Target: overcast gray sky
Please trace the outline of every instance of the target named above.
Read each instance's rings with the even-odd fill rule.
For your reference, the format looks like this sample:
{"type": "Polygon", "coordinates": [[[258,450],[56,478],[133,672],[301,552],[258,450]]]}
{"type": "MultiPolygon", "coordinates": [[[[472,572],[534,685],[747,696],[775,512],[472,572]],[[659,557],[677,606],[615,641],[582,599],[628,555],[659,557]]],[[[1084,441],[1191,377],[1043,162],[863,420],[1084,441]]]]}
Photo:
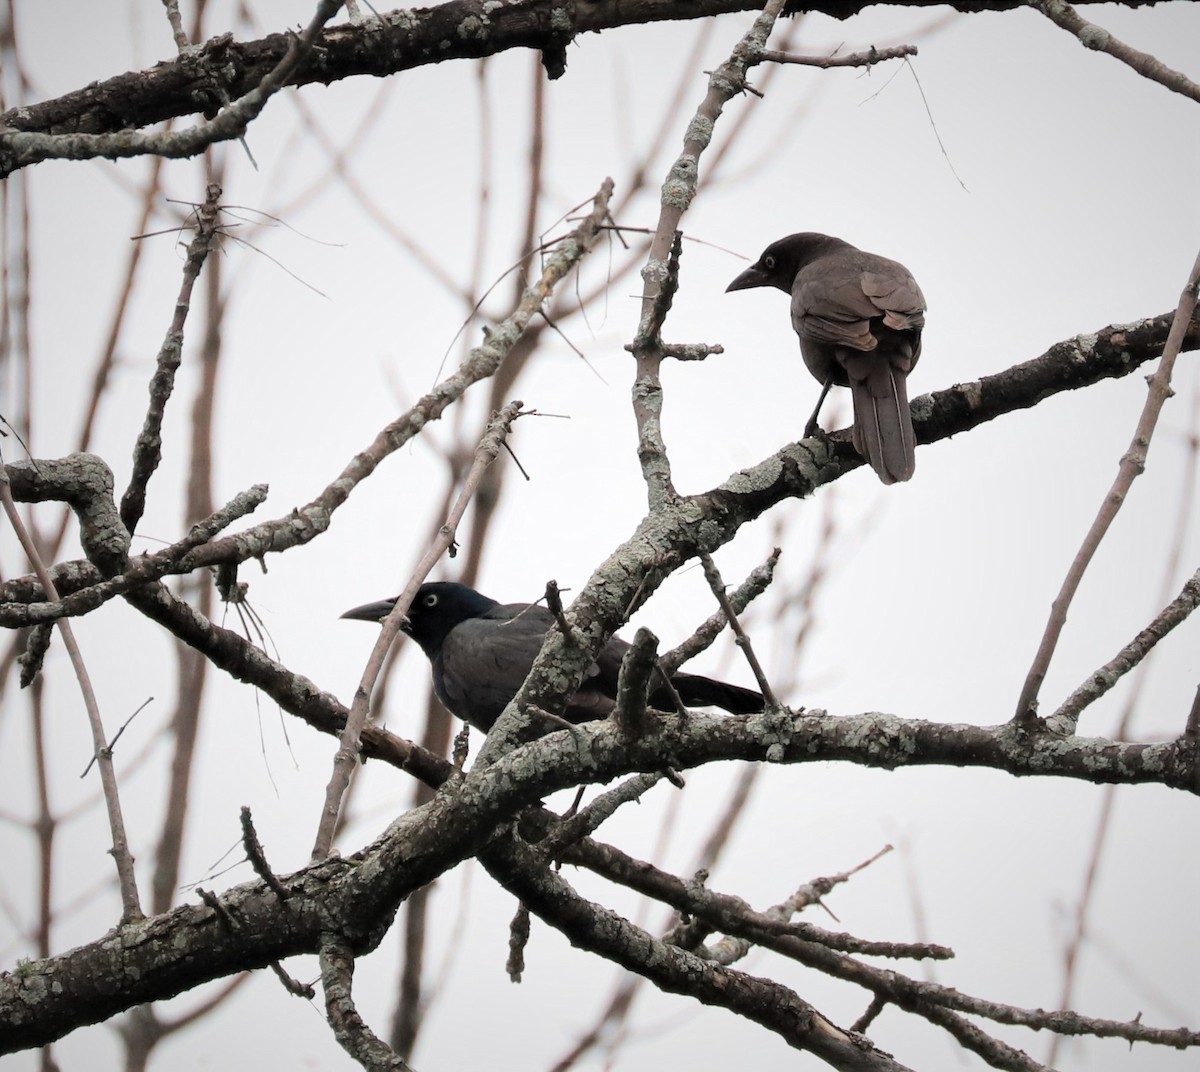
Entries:
{"type": "MultiPolygon", "coordinates": [[[[1075,334],[1173,309],[1199,245],[1197,106],[1081,45],[1034,11],[958,17],[883,7],[846,21],[805,19],[798,48],[816,53],[912,40],[936,22],[913,63],[861,72],[782,68],[765,97],[733,101],[716,141],[748,110],[751,134],[686,216],[682,287],[667,324],[670,341],[722,343],[725,355],[666,368],[664,432],[680,491],[701,492],[798,437],[818,390],[801,363],[783,294],[762,290],[726,295],[723,288],[768,242],[796,230],[824,230],[907,264],[929,300],[923,359],[909,381],[912,396],[1001,370],[1075,334]]],[[[250,131],[257,171],[235,150],[224,202],[285,216],[288,225],[253,236],[269,257],[228,244],[224,266],[233,293],[218,411],[217,500],[268,481],[267,519],[308,501],[456,356],[460,306],[335,183],[293,205],[325,167],[296,99],[341,143],[377,108],[347,166],[401,227],[460,279],[473,259],[480,153],[477,66],[455,62],[378,80],[283,92],[250,131]]],[[[790,704],[987,725],[1009,718],[1061,578],[1127,447],[1146,393],[1139,375],[1076,392],[919,451],[912,483],[883,489],[867,468],[761,519],[717,557],[728,581],[738,580],[779,542],[787,577],[804,577],[828,498],[836,497],[837,543],[790,704]]],[[[842,928],[871,938],[935,940],[958,951],[936,978],[971,994],[1028,1007],[1055,1005],[1061,983],[1061,952],[1103,792],[1090,786],[943,768],[890,773],[829,764],[767,770],[712,886],[766,907],[809,878],[848,869],[891,841],[899,849],[829,899],[842,928]]],[[[610,289],[603,314],[564,327],[591,367],[557,342],[520,387],[526,404],[570,420],[522,420],[512,444],[532,479],[510,483],[479,587],[501,601],[536,599],[550,576],[575,589],[636,524],[645,507],[629,401],[637,279],[610,289]]],[[[593,1018],[618,973],[535,923],[525,983],[514,988],[502,972],[513,899],[471,868],[439,884],[431,965],[453,948],[445,986],[414,1060],[417,1068],[545,1068],[593,1018]]],[[[1095,1016],[1195,1027],[1199,946],[1194,800],[1153,787],[1120,791],[1075,1007],[1095,1016]]],[[[349,702],[374,635],[336,617],[344,608],[398,592],[423,548],[445,463],[420,441],[388,460],[339,513],[327,537],[242,574],[283,662],[349,702]]],[[[43,164],[25,174],[33,212],[35,455],[52,458],[73,449],[90,376],[109,318],[147,163],[43,164]]],[[[686,23],[620,30],[573,43],[565,77],[547,86],[547,181],[562,212],[592,196],[606,174],[619,183],[653,138],[674,85],[686,77],[686,115],[753,16],[721,17],[695,64],[683,65],[699,29],[686,23]]],[[[209,698],[184,880],[219,887],[249,878],[244,867],[213,882],[209,871],[238,840],[238,806],[250,804],[274,866],[287,871],[306,862],[335,743],[291,723],[247,689],[222,680],[209,698]]],[[[1189,529],[1177,578],[1162,577],[1197,415],[1197,363],[1185,356],[1143,475],[1081,589],[1042,695],[1051,708],[1140,629],[1200,563],[1200,535],[1189,529]]],[[[159,5],[17,3],[19,41],[37,101],[172,55],[159,5]]],[[[348,1067],[323,1020],[263,975],[203,1026],[166,1044],[159,1068],[348,1067]]],[[[619,1068],[817,1066],[733,1015],[647,992],[619,1068]]],[[[182,253],[171,235],[152,238],[96,444],[124,484],[150,372],[177,291],[182,253]]],[[[487,65],[494,174],[487,279],[509,267],[522,213],[533,56],[509,52],[487,65]]],[[[176,664],[157,633],[117,601],[76,625],[112,725],[151,696],[171,697],[176,664]]],[[[97,937],[117,916],[100,816],[97,809],[62,829],[62,855],[88,897],[56,932],[56,950],[97,937]]],[[[1189,622],[1160,647],[1133,731],[1158,740],[1180,732],[1197,683],[1197,627],[1189,622]]],[[[1200,8],[1178,2],[1137,11],[1088,6],[1085,15],[1196,79],[1200,8]]],[[[185,420],[195,382],[185,356],[178,406],[135,551],[179,538],[185,420]]],[[[97,791],[77,778],[91,747],[59,650],[51,658],[54,749],[78,758],[54,789],[62,808],[97,791]]],[[[0,811],[29,815],[32,786],[23,702],[9,691],[0,725],[0,811]]],[[[712,609],[699,569],[674,577],[636,617],[673,645],[712,609]]],[[[735,772],[692,771],[666,866],[686,869],[735,772]]],[[[921,1069],[983,1066],[891,1011],[872,1030],[878,1043],[921,1069]]],[[[345,852],[367,843],[409,801],[410,785],[390,771],[366,767],[359,820],[340,839],[345,852]]],[[[124,780],[135,854],[150,859],[164,775],[164,749],[124,780]]],[[[1114,1042],[1066,1051],[1062,1067],[1104,1070],[1189,1069],[1195,1057],[1114,1042]]],[[[757,954],[746,967],[775,974],[843,1025],[863,1011],[864,997],[757,954]]],[[[358,967],[359,1007],[380,1031],[392,1015],[395,936],[358,967]]],[[[3,822],[4,900],[26,921],[33,910],[32,838],[3,822]]],[[[608,839],[649,856],[673,791],[662,790],[605,828],[608,839]]],[[[415,649],[403,656],[387,724],[413,733],[429,666],[415,649]]],[[[119,1049],[110,1027],[78,1031],[57,1047],[62,1067],[116,1067],[119,1049]]],[[[672,126],[651,166],[651,192],[620,213],[624,225],[654,227],[658,184],[682,140],[683,120],[672,126]]],[[[190,203],[204,196],[197,162],[167,163],[166,194],[190,203]]],[[[1081,734],[1109,733],[1129,692],[1124,684],[1084,716],[1081,734]]],[[[263,32],[308,20],[307,4],[254,3],[263,32]]],[[[771,675],[788,673],[768,615],[748,621],[771,675]]],[[[703,667],[747,683],[750,675],[727,643],[703,667]]],[[[154,703],[132,728],[131,753],[170,715],[154,703]]],[[[0,913],[2,963],[28,953],[0,913]]],[[[7,531],[0,540],[4,575],[26,571],[7,531]]],[[[629,911],[624,897],[574,874],[584,892],[629,911]]],[[[598,251],[584,278],[603,280],[609,253],[598,251]]],[[[289,966],[302,979],[316,976],[313,960],[289,966]]],[[[1036,1057],[1046,1040],[1013,1034],[1036,1057]]]]}

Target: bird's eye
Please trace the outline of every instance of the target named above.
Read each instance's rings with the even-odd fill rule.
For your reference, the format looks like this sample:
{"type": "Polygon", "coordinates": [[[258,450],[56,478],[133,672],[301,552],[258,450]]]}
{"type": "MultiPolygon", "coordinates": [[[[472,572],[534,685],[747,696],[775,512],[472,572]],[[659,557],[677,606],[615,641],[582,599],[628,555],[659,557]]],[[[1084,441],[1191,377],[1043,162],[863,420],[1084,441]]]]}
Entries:
{"type": "Polygon", "coordinates": [[[431,593],[425,596],[423,600],[424,606],[432,608],[437,605],[439,598],[437,594],[431,593]]]}
{"type": "Polygon", "coordinates": [[[768,255],[763,258],[764,266],[769,270],[773,270],[777,261],[773,255],[768,255]]]}

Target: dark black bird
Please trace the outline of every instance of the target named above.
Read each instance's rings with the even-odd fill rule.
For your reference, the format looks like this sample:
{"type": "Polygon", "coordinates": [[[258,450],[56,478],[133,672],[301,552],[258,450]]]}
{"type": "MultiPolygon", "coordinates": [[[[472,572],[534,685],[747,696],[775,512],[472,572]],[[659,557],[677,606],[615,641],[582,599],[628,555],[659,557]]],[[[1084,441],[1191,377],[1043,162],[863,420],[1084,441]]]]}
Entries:
{"type": "MultiPolygon", "coordinates": [[[[522,684],[556,619],[545,607],[523,603],[503,605],[460,583],[427,581],[419,589],[409,609],[404,631],[416,640],[431,661],[434,692],[450,712],[486,733],[522,684]]],[[[629,644],[615,637],[607,641],[562,715],[574,724],[604,718],[614,709],[619,667],[629,644]]],[[[676,673],[670,679],[685,705],[716,706],[737,714],[763,711],[764,699],[758,692],[695,675],[676,673]]],[[[395,598],[353,608],[341,618],[381,622],[395,605],[395,598]]],[[[660,686],[649,694],[650,705],[663,710],[674,710],[674,702],[665,686],[660,686]]]]}
{"type": "Polygon", "coordinates": [[[740,274],[726,291],[771,285],[791,294],[791,318],[807,368],[824,386],[804,435],[816,434],[819,409],[831,385],[851,387],[854,418],[853,443],[885,485],[910,479],[915,469],[915,443],[905,380],[919,358],[926,299],[910,272],[896,261],[859,250],[843,240],[817,233],[798,233],[769,245],[755,264],[740,274]]]}

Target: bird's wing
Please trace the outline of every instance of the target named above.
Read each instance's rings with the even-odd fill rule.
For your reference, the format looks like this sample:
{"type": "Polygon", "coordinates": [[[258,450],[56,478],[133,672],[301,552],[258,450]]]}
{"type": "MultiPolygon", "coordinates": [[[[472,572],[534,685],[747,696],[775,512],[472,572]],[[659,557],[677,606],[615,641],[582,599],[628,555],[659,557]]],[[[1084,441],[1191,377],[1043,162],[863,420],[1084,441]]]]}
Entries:
{"type": "Polygon", "coordinates": [[[446,705],[454,714],[486,731],[522,684],[543,641],[548,624],[531,613],[520,615],[508,607],[497,607],[486,616],[466,619],[453,628],[446,637],[440,652],[440,692],[446,705]]]}
{"type": "Polygon", "coordinates": [[[859,273],[832,272],[825,274],[810,273],[807,269],[798,275],[792,298],[792,325],[802,339],[863,350],[874,349],[876,342],[870,331],[870,319],[880,315],[880,310],[864,292],[859,273]]]}
{"type": "Polygon", "coordinates": [[[921,330],[924,324],[925,301],[922,292],[909,272],[896,262],[887,262],[894,267],[886,271],[868,271],[861,274],[861,287],[864,294],[877,309],[884,314],[884,324],[896,330],[921,330]]]}
{"type": "MultiPolygon", "coordinates": [[[[441,688],[446,706],[458,716],[485,730],[491,725],[523,683],[555,619],[549,611],[537,605],[513,604],[493,608],[485,616],[466,619],[448,633],[440,654],[441,688]]],[[[596,664],[592,664],[565,715],[574,721],[603,717],[612,706],[588,682],[601,673],[596,664]]]]}
{"type": "Polygon", "coordinates": [[[793,326],[802,339],[867,351],[876,348],[876,338],[871,332],[870,321],[882,317],[887,326],[896,330],[919,330],[923,326],[924,298],[913,277],[901,264],[874,256],[864,263],[863,255],[843,257],[836,254],[809,265],[798,274],[793,290],[792,311],[793,326]]]}

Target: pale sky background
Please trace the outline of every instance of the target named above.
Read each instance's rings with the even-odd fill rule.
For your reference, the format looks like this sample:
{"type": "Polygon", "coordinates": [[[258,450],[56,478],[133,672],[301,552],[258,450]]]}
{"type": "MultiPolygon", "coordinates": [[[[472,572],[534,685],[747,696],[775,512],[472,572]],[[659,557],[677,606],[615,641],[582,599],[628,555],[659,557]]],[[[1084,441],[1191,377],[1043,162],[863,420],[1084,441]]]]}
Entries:
{"type": "MultiPolygon", "coordinates": [[[[667,323],[669,341],[723,343],[725,355],[665,369],[665,435],[680,491],[701,492],[798,437],[815,397],[778,291],[722,292],[766,243],[796,230],[828,231],[909,266],[930,302],[923,358],[910,380],[911,397],[1035,358],[1062,338],[1173,309],[1199,245],[1197,105],[1090,51],[1034,11],[956,17],[921,41],[912,70],[778,71],[767,97],[732,101],[716,140],[748,109],[751,134],[686,216],[682,288],[667,323]]],[[[379,429],[437,380],[462,310],[336,183],[290,208],[327,166],[295,108],[296,97],[342,143],[377,105],[381,109],[348,167],[405,231],[462,279],[473,257],[479,165],[477,65],[462,62],[279,95],[250,132],[257,172],[235,146],[223,201],[284,216],[291,228],[255,233],[254,243],[287,270],[230,243],[224,267],[233,295],[218,407],[217,502],[264,481],[271,497],[253,520],[277,517],[312,498],[379,429]]],[[[986,725],[1008,719],[1063,574],[1127,447],[1146,395],[1141,374],[1053,400],[919,452],[913,482],[884,489],[866,468],[745,528],[717,560],[733,584],[780,542],[786,579],[804,578],[829,497],[837,498],[838,541],[789,704],[986,725]]],[[[874,939],[936,941],[958,952],[935,978],[972,995],[1025,1007],[1054,1006],[1061,986],[1062,953],[1104,790],[1088,785],[939,767],[890,773],[817,763],[767,770],[711,886],[766,908],[809,879],[851,868],[891,841],[898,849],[828,899],[839,919],[804,917],[874,939]]],[[[510,479],[479,587],[501,601],[536,599],[551,576],[572,589],[633,529],[645,509],[629,396],[639,280],[612,286],[604,313],[562,325],[602,379],[554,340],[515,393],[530,406],[571,420],[521,420],[512,444],[533,480],[510,479]]],[[[521,987],[503,974],[513,900],[472,864],[444,877],[435,896],[429,979],[449,965],[413,1062],[418,1069],[547,1069],[606,1001],[620,969],[574,950],[536,919],[521,987]]],[[[283,662],[349,702],[374,636],[340,611],[399,591],[424,547],[445,466],[426,442],[449,444],[449,429],[434,427],[358,489],[321,540],[241,572],[283,662]]],[[[1149,786],[1120,790],[1073,1007],[1088,1015],[1196,1028],[1200,1003],[1195,798],[1149,786]]],[[[145,161],[43,164],[24,173],[33,211],[35,455],[53,458],[71,449],[132,233],[145,161]]],[[[650,166],[650,192],[621,213],[622,224],[654,227],[659,186],[712,70],[753,21],[750,13],[719,19],[696,64],[683,66],[700,28],[684,22],[584,36],[569,49],[566,77],[547,86],[547,228],[612,174],[620,191],[681,77],[687,103],[650,166]]],[[[252,877],[246,865],[213,879],[225,853],[240,857],[238,807],[250,804],[272,865],[285,872],[306,863],[336,742],[288,718],[261,697],[213,674],[182,879],[219,890],[252,877]]],[[[1048,711],[1150,620],[1200,563],[1200,534],[1188,530],[1178,576],[1164,579],[1197,412],[1196,360],[1185,355],[1143,475],[1081,589],[1041,696],[1048,711]]],[[[18,35],[35,102],[171,56],[174,47],[158,3],[17,3],[18,35]]],[[[261,972],[226,1007],[160,1048],[158,1069],[351,1068],[322,1019],[261,972]]],[[[736,1016],[644,988],[618,1068],[825,1067],[736,1016]]],[[[122,742],[130,760],[169,716],[176,663],[157,629],[118,600],[75,625],[111,728],[154,695],[122,742]]],[[[171,236],[151,238],[95,446],[124,488],[152,365],[178,289],[182,252],[171,236]]],[[[532,54],[513,51],[488,65],[494,173],[487,279],[509,267],[523,211],[532,54]]],[[[96,807],[61,830],[57,952],[100,936],[120,912],[101,814],[96,807]]],[[[1200,670],[1197,624],[1189,621],[1158,648],[1133,731],[1161,740],[1182,731],[1200,670]]],[[[1139,11],[1088,5],[1084,15],[1196,80],[1200,7],[1177,2],[1139,11]]],[[[98,782],[77,780],[91,750],[77,689],[57,643],[47,664],[58,809],[95,797],[98,782]]],[[[134,550],[179,538],[187,421],[196,381],[186,352],[165,451],[134,550]]],[[[805,20],[797,50],[818,53],[914,40],[945,8],[805,20]]],[[[29,953],[16,932],[34,913],[33,838],[0,821],[0,965],[29,953]]],[[[0,716],[0,813],[29,816],[33,807],[26,701],[10,689],[0,716]]],[[[685,873],[736,772],[715,767],[688,773],[677,834],[660,864],[685,873]]],[[[871,1029],[875,1042],[918,1069],[984,1068],[935,1031],[891,1009],[871,1029]]],[[[675,576],[636,617],[672,646],[713,608],[700,570],[675,576]]],[[[343,852],[361,848],[407,805],[412,785],[389,768],[367,766],[343,852]]],[[[122,780],[133,851],[148,866],[161,813],[165,747],[122,780]]],[[[1197,1056],[1113,1041],[1065,1047],[1059,1066],[1103,1071],[1194,1069],[1197,1056]]],[[[846,1027],[869,999],[763,953],[739,966],[780,979],[846,1027]]],[[[382,1035],[393,1015],[396,935],[357,966],[358,1007],[382,1035]]],[[[662,787],[600,831],[606,839],[648,858],[674,791],[662,787]]],[[[429,666],[414,646],[390,689],[389,728],[416,734],[429,666]]],[[[111,1025],[77,1031],[55,1047],[62,1068],[119,1068],[120,1048],[111,1025]]],[[[770,675],[782,677],[791,653],[771,643],[777,603],[747,621],[770,675]]],[[[204,196],[198,162],[166,164],[166,195],[191,202],[204,196]]],[[[263,33],[309,20],[309,4],[253,3],[263,33]]],[[[1128,682],[1084,715],[1081,734],[1109,733],[1128,695],[1128,682]]],[[[724,641],[694,668],[750,682],[733,646],[724,641]]],[[[582,873],[566,873],[585,894],[631,912],[631,899],[582,873]]],[[[4,576],[27,571],[7,530],[0,540],[4,576]]],[[[1042,1060],[1048,1038],[1015,1031],[1004,1036],[1042,1060]]],[[[204,989],[166,1004],[168,1018],[195,1006],[204,989]]],[[[596,251],[584,279],[603,280],[609,253],[596,251]]],[[[209,4],[211,34],[233,23],[209,4]]],[[[315,957],[287,966],[312,981],[315,957]]],[[[3,1067],[32,1069],[35,1055],[18,1055],[3,1067]]]]}

